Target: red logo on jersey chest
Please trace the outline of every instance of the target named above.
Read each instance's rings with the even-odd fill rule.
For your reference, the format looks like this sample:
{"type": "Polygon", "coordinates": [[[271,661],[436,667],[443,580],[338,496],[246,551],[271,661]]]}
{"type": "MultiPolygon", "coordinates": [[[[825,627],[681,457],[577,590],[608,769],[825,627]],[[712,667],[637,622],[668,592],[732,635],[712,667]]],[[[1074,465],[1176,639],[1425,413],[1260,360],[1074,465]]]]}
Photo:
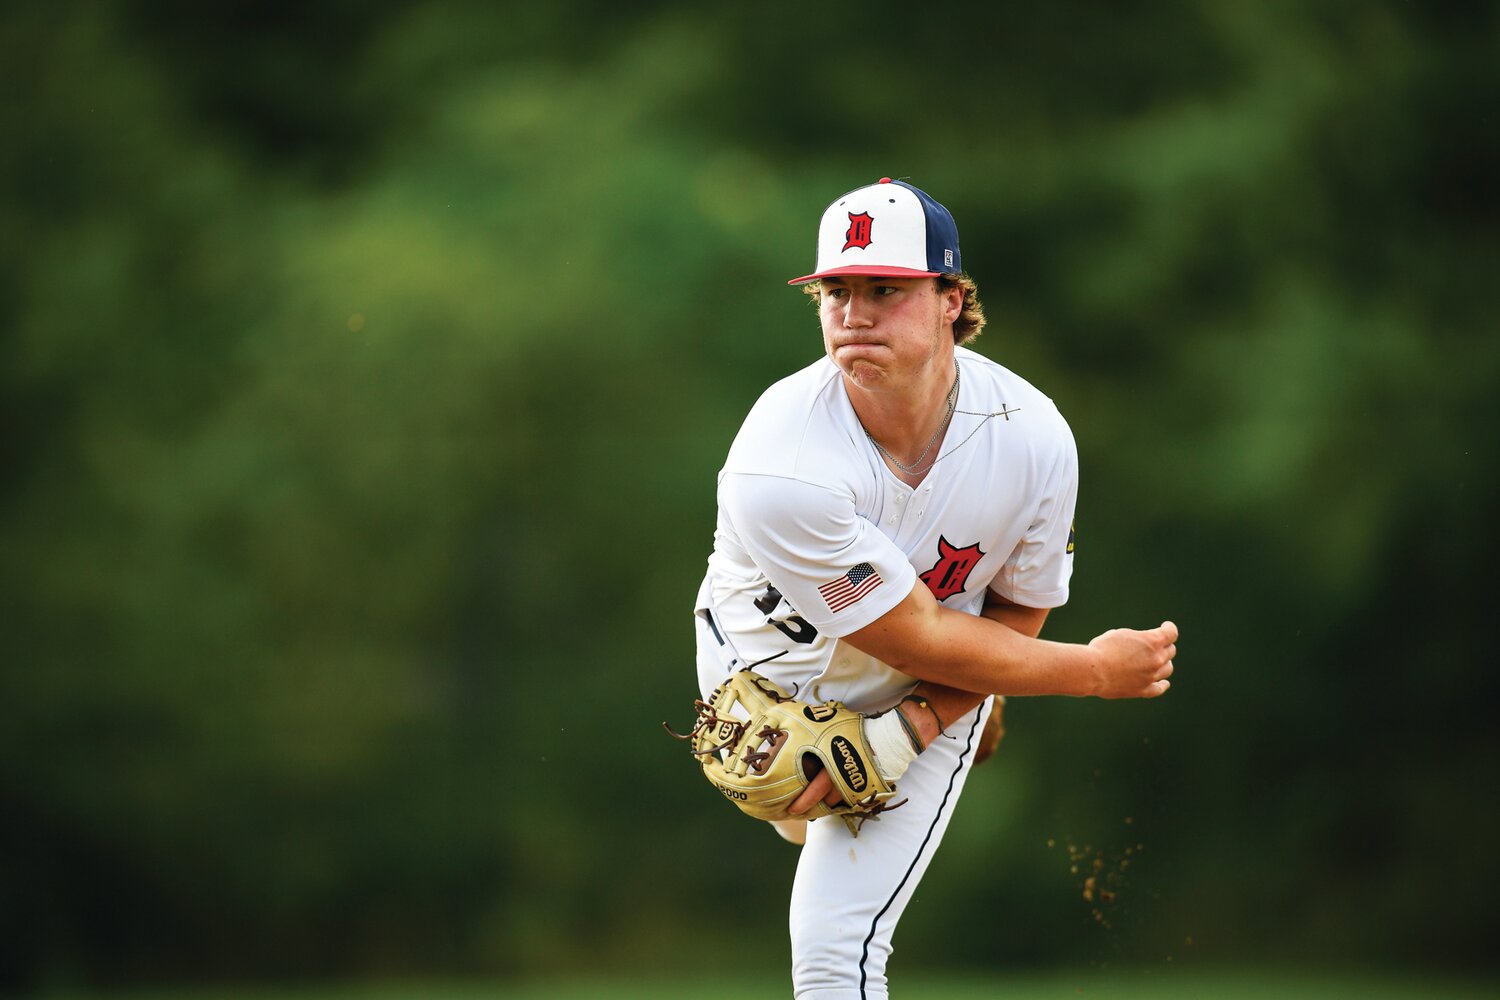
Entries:
{"type": "Polygon", "coordinates": [[[966,547],[956,547],[941,536],[938,543],[939,555],[937,563],[930,569],[920,575],[920,579],[926,584],[937,600],[941,601],[964,590],[971,572],[984,555],[977,543],[966,547]]]}
{"type": "Polygon", "coordinates": [[[846,242],[841,250],[847,250],[851,248],[866,248],[872,241],[873,218],[867,213],[848,213],[850,224],[846,232],[846,242]]]}

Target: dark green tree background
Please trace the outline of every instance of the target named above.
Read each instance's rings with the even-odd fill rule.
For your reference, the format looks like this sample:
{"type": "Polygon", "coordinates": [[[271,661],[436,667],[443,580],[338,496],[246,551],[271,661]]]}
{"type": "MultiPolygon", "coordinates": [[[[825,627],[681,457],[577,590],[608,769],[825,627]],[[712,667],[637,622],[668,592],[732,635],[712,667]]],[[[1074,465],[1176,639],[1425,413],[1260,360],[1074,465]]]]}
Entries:
{"type": "Polygon", "coordinates": [[[885,175],[911,178],[953,209],[992,321],[978,347],[1052,394],[1074,426],[1084,465],[1074,597],[1047,634],[1069,640],[1172,616],[1184,631],[1177,687],[1161,702],[1015,701],[1005,750],[980,773],[896,943],[913,963],[1008,967],[1046,963],[1282,960],[1490,969],[1497,770],[1490,618],[1500,385],[1495,279],[1500,272],[1500,27],[1492,5],[1449,3],[1055,3],[943,11],[882,4],[826,15],[791,6],[438,3],[331,3],[276,15],[257,3],[19,4],[0,16],[0,570],[5,625],[0,674],[0,985],[395,974],[517,974],[692,965],[730,931],[771,956],[782,948],[791,850],[717,801],[657,723],[690,714],[692,596],[711,542],[714,475],[742,414],[764,386],[819,355],[815,316],[784,280],[810,263],[816,217],[832,196],[885,175]]]}

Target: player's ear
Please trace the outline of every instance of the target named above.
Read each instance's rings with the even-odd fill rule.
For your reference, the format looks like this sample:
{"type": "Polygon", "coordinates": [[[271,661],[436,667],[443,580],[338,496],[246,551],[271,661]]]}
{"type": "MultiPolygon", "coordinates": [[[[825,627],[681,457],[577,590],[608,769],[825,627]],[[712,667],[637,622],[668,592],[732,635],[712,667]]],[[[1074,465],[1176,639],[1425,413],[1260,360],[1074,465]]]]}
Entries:
{"type": "Polygon", "coordinates": [[[944,322],[955,323],[962,313],[964,294],[964,287],[958,282],[946,281],[941,278],[934,278],[939,296],[942,301],[943,315],[944,322]]]}

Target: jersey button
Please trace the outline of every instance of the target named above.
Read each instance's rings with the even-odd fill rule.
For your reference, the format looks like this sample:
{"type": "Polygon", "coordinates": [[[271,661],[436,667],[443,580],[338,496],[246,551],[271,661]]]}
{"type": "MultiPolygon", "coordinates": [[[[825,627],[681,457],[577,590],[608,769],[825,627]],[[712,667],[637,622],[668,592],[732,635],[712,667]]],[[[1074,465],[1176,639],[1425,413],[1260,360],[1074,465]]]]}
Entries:
{"type": "Polygon", "coordinates": [[[903,503],[906,498],[906,494],[897,494],[895,497],[895,502],[899,504],[903,503]]]}

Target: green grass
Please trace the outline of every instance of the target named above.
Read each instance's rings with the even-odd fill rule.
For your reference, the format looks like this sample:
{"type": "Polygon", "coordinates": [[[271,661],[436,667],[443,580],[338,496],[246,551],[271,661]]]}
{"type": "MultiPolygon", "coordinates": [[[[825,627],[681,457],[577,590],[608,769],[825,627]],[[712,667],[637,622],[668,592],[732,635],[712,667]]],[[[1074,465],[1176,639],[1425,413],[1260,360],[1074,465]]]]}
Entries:
{"type": "MultiPolygon", "coordinates": [[[[1189,970],[1167,966],[1147,969],[1069,971],[1016,975],[942,977],[915,973],[897,977],[892,983],[895,1000],[1002,1000],[1009,997],[1030,1000],[1388,1000],[1495,1000],[1500,997],[1500,981],[1371,972],[1280,972],[1261,970],[1189,970]]],[[[738,983],[683,977],[665,979],[647,975],[477,983],[421,983],[138,991],[118,993],[47,993],[49,1000],[278,1000],[772,1000],[791,996],[784,979],[738,977],[738,983]]]]}

